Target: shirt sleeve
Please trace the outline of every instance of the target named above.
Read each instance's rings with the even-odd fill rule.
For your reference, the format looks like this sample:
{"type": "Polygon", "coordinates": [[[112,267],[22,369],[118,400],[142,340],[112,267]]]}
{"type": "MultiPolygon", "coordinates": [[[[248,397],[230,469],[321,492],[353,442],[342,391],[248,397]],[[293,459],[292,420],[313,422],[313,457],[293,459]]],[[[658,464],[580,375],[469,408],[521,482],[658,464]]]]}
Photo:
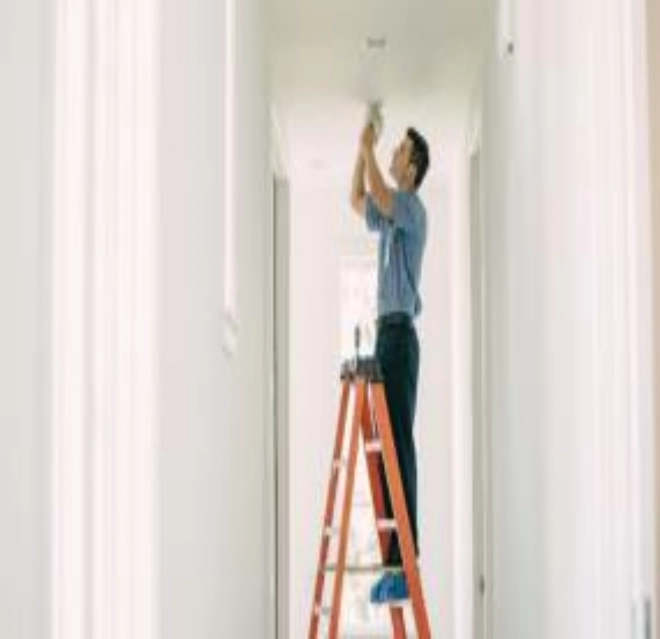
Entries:
{"type": "Polygon", "coordinates": [[[419,224],[419,213],[413,202],[410,194],[402,191],[395,191],[392,208],[392,219],[395,228],[403,230],[405,232],[414,232],[417,228],[419,224]]]}
{"type": "Polygon", "coordinates": [[[372,194],[366,194],[366,213],[365,217],[368,230],[373,232],[377,231],[379,232],[384,228],[387,221],[376,205],[371,195],[372,194]]]}
{"type": "Polygon", "coordinates": [[[390,216],[385,216],[378,208],[371,195],[367,193],[366,200],[366,220],[367,226],[370,231],[380,231],[390,223],[395,229],[399,229],[405,232],[414,232],[418,227],[420,222],[419,217],[419,212],[412,201],[410,194],[403,191],[395,191],[393,195],[392,211],[390,216]]]}

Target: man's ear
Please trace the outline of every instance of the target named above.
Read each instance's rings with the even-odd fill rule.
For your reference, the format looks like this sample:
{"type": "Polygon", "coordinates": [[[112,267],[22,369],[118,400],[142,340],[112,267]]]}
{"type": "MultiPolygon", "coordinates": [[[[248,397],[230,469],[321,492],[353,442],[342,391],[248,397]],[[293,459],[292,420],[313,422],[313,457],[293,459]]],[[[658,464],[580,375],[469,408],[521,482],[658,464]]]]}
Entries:
{"type": "Polygon", "coordinates": [[[410,178],[412,186],[413,185],[414,186],[416,178],[417,172],[417,168],[413,163],[409,163],[407,170],[408,177],[410,178]]]}

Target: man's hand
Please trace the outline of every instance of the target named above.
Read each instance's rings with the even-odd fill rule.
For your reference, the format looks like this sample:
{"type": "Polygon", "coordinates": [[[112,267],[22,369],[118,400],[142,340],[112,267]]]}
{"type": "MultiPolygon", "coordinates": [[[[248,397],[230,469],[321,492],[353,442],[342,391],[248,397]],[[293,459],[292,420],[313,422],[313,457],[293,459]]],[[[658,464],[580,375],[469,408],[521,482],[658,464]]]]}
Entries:
{"type": "Polygon", "coordinates": [[[366,175],[369,186],[370,193],[378,209],[382,215],[388,218],[392,216],[392,210],[394,197],[394,193],[387,185],[384,180],[377,161],[374,150],[375,138],[375,134],[372,126],[368,125],[364,130],[361,137],[361,155],[364,161],[366,175]]]}
{"type": "Polygon", "coordinates": [[[352,187],[351,203],[354,210],[363,217],[366,213],[366,205],[365,172],[370,186],[370,192],[377,207],[385,217],[392,217],[393,191],[387,186],[379,169],[374,150],[376,136],[372,124],[367,124],[364,128],[360,137],[360,151],[356,164],[352,187]]]}
{"type": "Polygon", "coordinates": [[[375,144],[376,139],[375,132],[371,124],[367,124],[364,128],[361,135],[360,142],[360,147],[363,154],[368,150],[373,148],[375,144]]]}
{"type": "Polygon", "coordinates": [[[350,201],[353,209],[359,216],[365,216],[365,211],[366,188],[365,181],[365,164],[364,153],[362,149],[362,140],[360,140],[360,148],[357,157],[353,175],[350,201]]]}

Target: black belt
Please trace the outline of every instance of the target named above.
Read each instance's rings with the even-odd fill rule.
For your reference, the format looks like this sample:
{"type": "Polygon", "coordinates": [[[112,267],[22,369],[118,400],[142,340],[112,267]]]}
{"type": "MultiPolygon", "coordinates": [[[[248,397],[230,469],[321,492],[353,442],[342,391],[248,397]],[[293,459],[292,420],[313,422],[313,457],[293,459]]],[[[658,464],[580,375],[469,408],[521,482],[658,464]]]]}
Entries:
{"type": "Polygon", "coordinates": [[[376,323],[378,328],[381,328],[389,326],[413,326],[413,320],[410,315],[404,312],[396,312],[383,315],[378,318],[376,323]]]}

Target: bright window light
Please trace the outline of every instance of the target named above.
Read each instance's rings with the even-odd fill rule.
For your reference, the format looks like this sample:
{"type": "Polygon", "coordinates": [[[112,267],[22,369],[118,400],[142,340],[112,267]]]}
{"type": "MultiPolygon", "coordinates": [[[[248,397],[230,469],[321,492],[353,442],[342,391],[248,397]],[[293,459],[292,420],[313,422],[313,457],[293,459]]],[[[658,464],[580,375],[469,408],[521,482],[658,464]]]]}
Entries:
{"type": "MultiPolygon", "coordinates": [[[[359,325],[361,332],[360,355],[365,356],[373,355],[375,347],[376,290],[377,278],[377,259],[375,253],[369,255],[343,256],[340,265],[340,338],[342,362],[355,356],[354,329],[359,325]]],[[[367,565],[380,563],[380,557],[366,464],[363,455],[359,453],[353,501],[354,507],[351,518],[351,528],[348,546],[348,562],[352,564],[367,565]]],[[[354,576],[344,582],[344,601],[342,613],[346,632],[352,636],[385,636],[391,631],[390,618],[383,612],[369,602],[370,587],[375,579],[374,575],[368,574],[364,576],[354,576]]],[[[352,414],[350,406],[348,414],[352,414]]]]}

